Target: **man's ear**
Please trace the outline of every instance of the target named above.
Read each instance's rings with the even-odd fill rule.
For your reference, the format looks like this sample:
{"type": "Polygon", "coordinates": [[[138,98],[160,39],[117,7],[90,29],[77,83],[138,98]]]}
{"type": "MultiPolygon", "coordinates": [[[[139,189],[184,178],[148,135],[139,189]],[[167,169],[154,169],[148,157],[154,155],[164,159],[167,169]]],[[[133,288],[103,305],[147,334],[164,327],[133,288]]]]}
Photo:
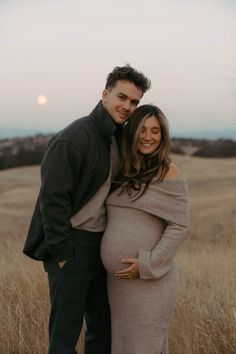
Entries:
{"type": "Polygon", "coordinates": [[[108,94],[108,90],[106,89],[104,89],[102,93],[102,102],[105,103],[106,103],[106,99],[108,94]]]}

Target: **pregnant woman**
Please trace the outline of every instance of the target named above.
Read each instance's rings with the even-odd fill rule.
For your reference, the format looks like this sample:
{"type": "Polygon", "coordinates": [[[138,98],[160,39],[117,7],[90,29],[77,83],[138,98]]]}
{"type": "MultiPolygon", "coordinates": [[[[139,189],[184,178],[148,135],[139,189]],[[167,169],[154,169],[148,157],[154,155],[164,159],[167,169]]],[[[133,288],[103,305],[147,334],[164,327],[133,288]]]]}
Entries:
{"type": "Polygon", "coordinates": [[[175,262],[176,251],[186,234],[188,219],[188,201],[186,180],[182,178],[178,169],[169,159],[169,147],[170,143],[167,120],[158,107],[151,105],[143,105],[137,109],[126,125],[123,143],[123,169],[114,184],[114,189],[107,200],[108,224],[102,240],[101,253],[103,262],[108,274],[108,287],[112,324],[112,354],[168,354],[168,325],[176,303],[178,284],[178,274],[175,262]]]}

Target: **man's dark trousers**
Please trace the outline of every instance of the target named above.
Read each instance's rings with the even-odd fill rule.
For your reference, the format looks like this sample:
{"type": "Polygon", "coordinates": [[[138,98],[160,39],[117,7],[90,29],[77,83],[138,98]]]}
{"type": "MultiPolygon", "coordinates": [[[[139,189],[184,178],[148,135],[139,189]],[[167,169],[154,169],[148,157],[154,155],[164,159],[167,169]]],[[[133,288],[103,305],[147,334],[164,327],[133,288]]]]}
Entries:
{"type": "Polygon", "coordinates": [[[86,320],[87,330],[85,338],[85,345],[84,354],[111,354],[110,313],[107,294],[106,277],[106,273],[100,258],[100,244],[103,233],[93,233],[86,231],[73,229],[72,234],[73,248],[74,252],[61,269],[56,261],[52,259],[48,259],[44,264],[45,269],[48,273],[51,306],[51,310],[49,324],[49,349],[48,354],[76,354],[75,347],[81,331],[84,315],[86,320]]]}

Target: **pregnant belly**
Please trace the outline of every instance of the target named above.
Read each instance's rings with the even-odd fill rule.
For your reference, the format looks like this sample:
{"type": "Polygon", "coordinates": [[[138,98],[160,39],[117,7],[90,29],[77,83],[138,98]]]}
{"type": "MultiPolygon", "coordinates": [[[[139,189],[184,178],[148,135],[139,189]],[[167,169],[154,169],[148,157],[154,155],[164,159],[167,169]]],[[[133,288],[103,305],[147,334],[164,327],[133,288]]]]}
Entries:
{"type": "Polygon", "coordinates": [[[149,251],[155,247],[161,236],[164,226],[162,220],[156,217],[141,211],[132,209],[115,207],[115,206],[108,207],[108,222],[107,227],[102,239],[101,248],[101,255],[102,261],[108,273],[113,274],[118,270],[124,269],[128,266],[124,264],[120,261],[124,258],[137,258],[138,252],[142,250],[149,251]]]}

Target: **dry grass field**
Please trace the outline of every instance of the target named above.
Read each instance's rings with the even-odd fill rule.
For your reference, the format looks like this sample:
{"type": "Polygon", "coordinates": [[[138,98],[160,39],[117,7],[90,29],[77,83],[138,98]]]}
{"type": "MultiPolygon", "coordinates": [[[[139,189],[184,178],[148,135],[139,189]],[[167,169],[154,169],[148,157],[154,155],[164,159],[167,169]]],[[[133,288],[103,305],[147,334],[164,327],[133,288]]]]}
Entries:
{"type": "MultiPolygon", "coordinates": [[[[204,159],[185,156],[172,156],[174,160],[188,179],[191,209],[191,223],[189,231],[189,236],[178,253],[178,261],[181,278],[181,287],[178,304],[170,328],[170,354],[236,354],[236,260],[235,253],[236,239],[236,159],[204,159]]],[[[39,167],[27,167],[23,168],[0,171],[0,315],[0,354],[45,354],[47,346],[47,321],[49,308],[48,297],[47,280],[41,264],[30,260],[22,254],[22,247],[35,200],[39,187],[39,167]]],[[[78,347],[82,347],[81,342],[78,347]]]]}

